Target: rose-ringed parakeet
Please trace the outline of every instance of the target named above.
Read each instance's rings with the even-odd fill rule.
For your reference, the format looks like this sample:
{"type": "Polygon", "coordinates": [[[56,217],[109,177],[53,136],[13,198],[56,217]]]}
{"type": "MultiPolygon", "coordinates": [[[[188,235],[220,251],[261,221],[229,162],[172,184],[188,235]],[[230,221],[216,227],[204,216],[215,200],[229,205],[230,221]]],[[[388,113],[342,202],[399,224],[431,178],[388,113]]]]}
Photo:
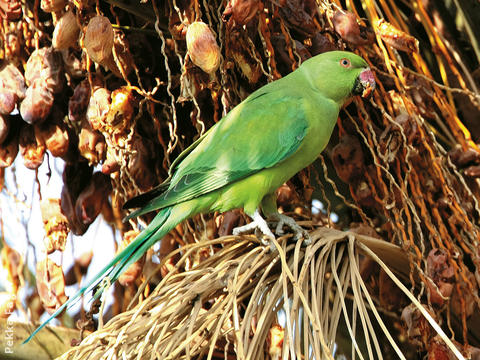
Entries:
{"type": "MultiPolygon", "coordinates": [[[[128,215],[128,219],[156,210],[157,214],[150,224],[92,280],[64,304],[26,340],[30,340],[41,327],[71,304],[85,292],[94,288],[107,276],[111,284],[133,263],[180,222],[196,214],[217,211],[222,212],[241,207],[254,221],[233,231],[235,235],[258,228],[267,238],[275,237],[263,216],[278,221],[277,230],[281,231],[284,224],[292,228],[298,238],[308,239],[307,233],[290,218],[277,212],[275,193],[276,189],[298,172],[313,162],[328,143],[342,105],[353,94],[368,96],[375,86],[374,77],[366,62],[360,57],[350,52],[333,51],[318,55],[307,60],[294,72],[255,91],[184,151],[179,156],[171,165],[168,179],[156,188],[125,203],[126,208],[137,207],[141,208],[128,215]]],[[[99,296],[102,290],[102,285],[97,290],[95,296],[99,296]]]]}

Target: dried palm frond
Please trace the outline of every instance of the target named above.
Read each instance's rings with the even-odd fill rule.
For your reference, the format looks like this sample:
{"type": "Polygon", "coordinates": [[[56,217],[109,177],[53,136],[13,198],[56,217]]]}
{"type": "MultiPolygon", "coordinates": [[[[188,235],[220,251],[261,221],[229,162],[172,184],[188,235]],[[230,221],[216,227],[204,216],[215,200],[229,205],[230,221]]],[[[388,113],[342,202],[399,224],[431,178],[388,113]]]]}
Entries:
{"type": "Polygon", "coordinates": [[[355,352],[359,358],[381,358],[385,347],[379,338],[379,329],[399,358],[406,358],[384,322],[360,273],[360,257],[370,256],[388,275],[421,313],[458,359],[463,359],[462,355],[429,313],[390,269],[394,269],[405,279],[408,274],[408,260],[401,249],[384,241],[362,235],[325,228],[320,228],[311,233],[313,244],[303,248],[300,242],[290,243],[287,236],[274,242],[276,249],[260,246],[250,238],[227,237],[190,244],[177,251],[183,254],[175,266],[180,270],[189,258],[206,248],[214,248],[221,244],[225,245],[209,257],[188,271],[171,271],[145,300],[133,308],[115,317],[102,328],[85,338],[79,346],[64,354],[60,359],[112,359],[116,358],[167,359],[214,358],[267,359],[273,351],[266,346],[271,343],[271,329],[275,327],[282,340],[276,358],[295,357],[322,359],[332,359],[340,320],[345,322],[352,340],[352,358],[355,352]],[[362,347],[356,337],[364,339],[365,343],[362,347]]]}

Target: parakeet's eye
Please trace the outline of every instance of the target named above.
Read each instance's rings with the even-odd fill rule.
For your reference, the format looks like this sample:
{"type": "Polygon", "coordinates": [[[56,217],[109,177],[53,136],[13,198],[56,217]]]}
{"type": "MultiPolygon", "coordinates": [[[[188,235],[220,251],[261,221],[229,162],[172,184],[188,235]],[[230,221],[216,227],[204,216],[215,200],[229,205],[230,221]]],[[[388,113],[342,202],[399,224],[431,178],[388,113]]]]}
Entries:
{"type": "Polygon", "coordinates": [[[351,63],[349,59],[345,58],[344,58],[340,60],[340,64],[344,67],[347,68],[351,67],[351,63]]]}

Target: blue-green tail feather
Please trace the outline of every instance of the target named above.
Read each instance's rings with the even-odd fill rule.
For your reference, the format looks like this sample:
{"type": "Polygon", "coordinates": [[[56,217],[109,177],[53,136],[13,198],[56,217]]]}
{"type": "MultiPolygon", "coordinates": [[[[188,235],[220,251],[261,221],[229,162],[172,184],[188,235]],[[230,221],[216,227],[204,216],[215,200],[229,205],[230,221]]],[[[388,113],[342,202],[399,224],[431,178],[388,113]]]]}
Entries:
{"type": "Polygon", "coordinates": [[[97,298],[102,294],[104,287],[101,283],[107,276],[112,285],[119,277],[130,265],[136,261],[156,242],[169,232],[180,221],[170,221],[166,224],[173,208],[166,208],[159,212],[152,222],[122,251],[118,254],[91,280],[84,286],[72,297],[61,306],[28,337],[23,343],[24,344],[28,342],[44,327],[54,318],[58,316],[63,310],[71,308],[80,298],[83,294],[91,290],[100,285],[93,298],[97,298]]]}

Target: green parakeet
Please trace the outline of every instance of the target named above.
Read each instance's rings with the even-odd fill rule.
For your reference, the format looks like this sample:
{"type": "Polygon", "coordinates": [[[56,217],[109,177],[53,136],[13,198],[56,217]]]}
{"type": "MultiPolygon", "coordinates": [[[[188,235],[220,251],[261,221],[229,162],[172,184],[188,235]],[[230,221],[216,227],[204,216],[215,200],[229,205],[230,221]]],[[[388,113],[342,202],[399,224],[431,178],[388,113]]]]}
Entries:
{"type": "MultiPolygon", "coordinates": [[[[130,265],[141,257],[152,245],[163,237],[180,222],[196,214],[217,211],[222,212],[241,207],[254,220],[245,226],[233,230],[235,235],[258,228],[268,238],[275,237],[262,215],[277,221],[277,232],[281,231],[284,224],[292,228],[298,238],[308,239],[307,233],[290,218],[277,212],[275,190],[299,171],[313,162],[328,143],[342,105],[353,93],[368,96],[375,86],[374,77],[366,62],[360,57],[350,52],[334,51],[318,55],[307,60],[296,70],[283,78],[268,84],[254,92],[231,111],[220,121],[178,156],[171,166],[168,179],[155,189],[130,200],[125,204],[126,208],[141,207],[126,217],[129,219],[156,210],[160,210],[149,225],[92,280],[62,306],[26,340],[31,339],[50,319],[56,316],[85,292],[94,288],[107,276],[112,284],[130,265]]],[[[102,285],[95,295],[101,294],[102,285]]]]}

